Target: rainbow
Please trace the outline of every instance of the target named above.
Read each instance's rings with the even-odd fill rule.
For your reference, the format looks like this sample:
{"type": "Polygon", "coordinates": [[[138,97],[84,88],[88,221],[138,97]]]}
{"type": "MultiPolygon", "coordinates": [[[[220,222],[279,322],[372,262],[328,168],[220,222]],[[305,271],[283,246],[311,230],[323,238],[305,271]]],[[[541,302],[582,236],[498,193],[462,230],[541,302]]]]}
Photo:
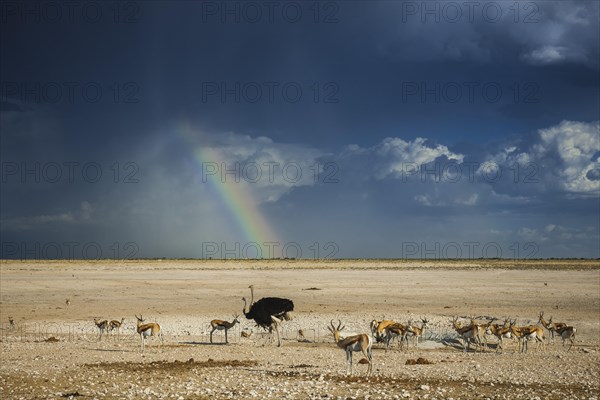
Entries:
{"type": "MultiPolygon", "coordinates": [[[[232,179],[222,181],[220,173],[212,175],[208,174],[206,180],[216,195],[216,199],[226,206],[230,216],[235,222],[240,232],[248,243],[253,242],[262,247],[265,242],[276,242],[278,237],[274,230],[261,212],[258,202],[244,182],[237,183],[232,179]]],[[[202,169],[204,163],[214,163],[220,167],[224,159],[217,149],[207,146],[199,145],[193,145],[193,156],[198,168],[202,169]]],[[[198,136],[199,132],[193,132],[188,123],[184,127],[184,136],[194,135],[198,136]]]]}

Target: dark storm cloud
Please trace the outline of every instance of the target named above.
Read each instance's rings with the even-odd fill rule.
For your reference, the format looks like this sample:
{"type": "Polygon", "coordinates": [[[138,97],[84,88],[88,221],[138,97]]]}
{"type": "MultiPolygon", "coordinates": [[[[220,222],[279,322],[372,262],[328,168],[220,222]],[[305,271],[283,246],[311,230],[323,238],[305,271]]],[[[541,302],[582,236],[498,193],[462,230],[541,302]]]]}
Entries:
{"type": "Polygon", "coordinates": [[[561,2],[523,2],[519,3],[497,2],[478,3],[436,2],[400,2],[382,8],[378,18],[382,23],[377,27],[389,35],[382,35],[380,49],[384,55],[411,62],[428,61],[440,61],[471,62],[473,67],[491,63],[510,64],[520,61],[537,66],[567,63],[583,64],[592,67],[598,67],[598,45],[596,35],[598,31],[598,2],[565,3],[561,2]],[[430,29],[422,30],[425,25],[430,29]]]}
{"type": "Polygon", "coordinates": [[[29,111],[32,109],[24,105],[20,104],[19,104],[13,101],[0,100],[0,112],[24,112],[29,111]]]}
{"type": "Polygon", "coordinates": [[[137,243],[143,256],[199,256],[200,243],[245,240],[217,189],[204,183],[198,151],[209,148],[230,164],[292,163],[304,173],[297,181],[279,173],[272,181],[241,179],[240,186],[251,193],[258,209],[286,241],[338,243],[340,256],[402,257],[403,242],[502,241],[504,248],[533,241],[551,251],[540,255],[597,256],[598,219],[599,19],[598,2],[483,2],[473,9],[455,2],[382,2],[321,2],[318,16],[302,2],[303,17],[294,22],[278,13],[290,3],[280,3],[273,20],[250,21],[241,11],[245,3],[229,2],[235,12],[222,14],[217,2],[139,2],[119,15],[135,18],[116,23],[108,7],[101,21],[37,21],[3,13],[0,66],[2,79],[0,113],[2,163],[2,241],[96,240],[103,243],[137,243]],[[181,133],[183,123],[192,127],[187,136],[181,133]],[[454,182],[458,167],[462,178],[454,182]]]}

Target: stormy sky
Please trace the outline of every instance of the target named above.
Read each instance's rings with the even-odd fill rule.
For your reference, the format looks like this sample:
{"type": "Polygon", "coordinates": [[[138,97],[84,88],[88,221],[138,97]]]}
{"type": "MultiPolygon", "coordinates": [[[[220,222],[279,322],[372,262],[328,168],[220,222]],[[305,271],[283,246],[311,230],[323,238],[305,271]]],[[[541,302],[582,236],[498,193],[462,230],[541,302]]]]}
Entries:
{"type": "Polygon", "coordinates": [[[600,116],[599,3],[594,1],[461,2],[363,1],[274,1],[30,2],[2,1],[0,10],[1,258],[127,258],[138,257],[249,258],[260,257],[345,258],[481,258],[600,257],[600,116]]]}

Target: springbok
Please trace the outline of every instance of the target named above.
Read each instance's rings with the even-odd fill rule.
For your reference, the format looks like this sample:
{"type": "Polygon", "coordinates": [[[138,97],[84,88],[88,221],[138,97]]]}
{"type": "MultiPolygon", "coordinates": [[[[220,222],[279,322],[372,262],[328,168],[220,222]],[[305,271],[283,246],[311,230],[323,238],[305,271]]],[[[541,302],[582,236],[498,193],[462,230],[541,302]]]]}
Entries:
{"type": "Polygon", "coordinates": [[[475,341],[477,343],[478,338],[477,336],[477,332],[473,324],[466,326],[461,326],[458,322],[458,317],[454,317],[452,321],[452,326],[459,336],[464,342],[463,347],[463,351],[466,352],[470,349],[470,345],[471,341],[475,341]]]}
{"type": "Polygon", "coordinates": [[[389,320],[381,320],[383,321],[372,320],[370,324],[371,331],[377,343],[385,341],[385,330],[387,327],[395,324],[395,321],[389,320]]]}
{"type": "MultiPolygon", "coordinates": [[[[563,343],[563,349],[565,349],[566,340],[569,339],[570,341],[570,345],[568,349],[565,350],[568,351],[573,347],[574,343],[575,336],[577,329],[571,326],[563,326],[565,327],[558,328],[556,329],[556,333],[560,335],[562,339],[563,343]]],[[[550,317],[549,322],[549,324],[552,324],[552,317],[550,317]]]]}
{"type": "Polygon", "coordinates": [[[141,348],[143,354],[145,347],[145,337],[150,336],[159,336],[162,345],[163,338],[160,325],[157,323],[144,323],[144,320],[141,314],[139,317],[135,315],[137,322],[137,332],[140,336],[141,340],[141,348]]]}
{"type": "Polygon", "coordinates": [[[115,320],[111,320],[109,324],[109,332],[111,332],[116,329],[116,333],[118,337],[120,334],[120,329],[122,325],[124,322],[125,318],[122,318],[121,321],[115,320]]]}
{"type": "Polygon", "coordinates": [[[552,343],[553,341],[554,343],[554,333],[560,329],[563,329],[567,327],[567,324],[561,322],[557,322],[557,323],[552,322],[552,317],[550,317],[550,321],[546,322],[543,317],[545,312],[541,311],[540,312],[539,317],[538,324],[540,324],[549,331],[552,343]]]}
{"type": "Polygon", "coordinates": [[[394,323],[396,324],[388,325],[384,330],[385,334],[384,338],[386,346],[386,350],[388,349],[392,341],[397,337],[398,337],[400,349],[401,351],[406,341],[407,343],[407,336],[408,326],[398,323],[394,323]]]}
{"type": "Polygon", "coordinates": [[[355,352],[361,351],[367,360],[368,362],[367,377],[372,373],[372,348],[373,340],[371,336],[366,334],[361,334],[347,337],[343,339],[340,339],[340,333],[344,328],[340,320],[337,327],[334,326],[333,320],[331,320],[329,329],[333,336],[337,346],[345,350],[347,362],[347,372],[350,376],[352,373],[352,353],[355,352]]]}
{"type": "Polygon", "coordinates": [[[492,323],[496,319],[488,319],[487,323],[478,323],[473,319],[471,319],[471,324],[475,330],[475,334],[476,336],[475,341],[479,347],[483,352],[488,347],[486,334],[489,333],[489,329],[492,323]]]}
{"type": "Polygon", "coordinates": [[[490,334],[495,336],[499,340],[496,348],[496,352],[503,351],[503,338],[509,338],[509,339],[513,337],[511,332],[510,325],[510,319],[506,318],[503,325],[490,323],[488,326],[485,334],[490,334]]]}
{"type": "Polygon", "coordinates": [[[108,326],[108,320],[98,321],[98,319],[94,318],[94,322],[97,327],[98,328],[100,333],[99,340],[101,340],[102,336],[107,330],[108,326]]]}
{"type": "Polygon", "coordinates": [[[228,344],[228,337],[227,333],[229,329],[233,328],[235,325],[239,323],[239,315],[234,315],[234,320],[231,322],[215,319],[210,322],[212,329],[210,333],[210,343],[213,343],[213,332],[216,330],[225,330],[225,343],[228,344]]]}
{"type": "Polygon", "coordinates": [[[532,325],[520,327],[515,327],[516,320],[512,321],[510,326],[512,334],[519,340],[519,350],[523,353],[527,352],[528,348],[528,340],[535,340],[537,350],[545,350],[545,345],[543,333],[544,333],[544,328],[538,325],[532,325]]]}
{"type": "Polygon", "coordinates": [[[419,327],[413,325],[409,323],[406,334],[406,340],[408,344],[408,338],[413,337],[413,345],[414,349],[418,349],[418,340],[423,334],[428,325],[429,320],[421,318],[421,326],[419,327]]]}

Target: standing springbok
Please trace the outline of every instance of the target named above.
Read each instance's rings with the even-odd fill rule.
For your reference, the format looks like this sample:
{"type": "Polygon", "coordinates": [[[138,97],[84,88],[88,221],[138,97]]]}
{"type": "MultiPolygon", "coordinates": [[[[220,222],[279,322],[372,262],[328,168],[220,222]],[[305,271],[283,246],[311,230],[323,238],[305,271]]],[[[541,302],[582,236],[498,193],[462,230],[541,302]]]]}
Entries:
{"type": "Polygon", "coordinates": [[[145,336],[159,336],[162,345],[163,338],[160,325],[157,323],[144,323],[144,320],[141,314],[139,317],[135,315],[137,322],[137,332],[140,336],[141,340],[141,348],[143,354],[145,347],[145,336]]]}
{"type": "MultiPolygon", "coordinates": [[[[418,349],[418,340],[423,334],[428,325],[429,320],[421,318],[421,325],[422,326],[418,327],[409,323],[406,333],[406,340],[408,345],[408,339],[412,337],[413,339],[413,345],[414,349],[418,349]]],[[[407,347],[410,348],[410,346],[407,347]]]]}
{"type": "Polygon", "coordinates": [[[111,320],[109,324],[109,332],[111,332],[114,330],[116,330],[117,337],[120,336],[120,329],[122,325],[124,322],[125,318],[122,318],[121,321],[115,320],[111,320]]]}
{"type": "Polygon", "coordinates": [[[538,325],[532,325],[520,327],[515,327],[516,320],[512,321],[510,326],[512,334],[518,339],[519,343],[519,350],[523,353],[527,352],[528,348],[528,340],[535,340],[537,350],[545,350],[545,345],[543,333],[544,333],[544,328],[538,325]]]}
{"type": "Polygon", "coordinates": [[[543,317],[545,312],[541,311],[540,312],[539,317],[538,324],[540,324],[549,331],[552,343],[553,341],[554,343],[554,333],[558,331],[559,329],[563,329],[567,327],[567,324],[560,322],[555,322],[557,323],[552,322],[552,317],[550,317],[550,321],[546,322],[543,317]]]}
{"type": "Polygon", "coordinates": [[[503,325],[490,323],[487,328],[486,333],[493,335],[498,339],[498,343],[496,347],[496,352],[503,351],[503,338],[509,338],[509,339],[513,337],[511,333],[510,324],[510,319],[506,318],[503,325]]]}
{"type": "Polygon", "coordinates": [[[470,345],[471,341],[475,341],[477,343],[478,340],[477,331],[473,325],[473,324],[466,326],[461,326],[458,322],[458,317],[454,317],[452,321],[452,326],[459,336],[464,342],[463,347],[463,351],[466,352],[470,349],[470,345]]]}
{"type": "Polygon", "coordinates": [[[100,333],[99,340],[101,340],[102,336],[105,332],[108,333],[107,331],[108,325],[108,320],[98,321],[98,319],[94,318],[94,322],[97,327],[98,328],[100,333]]]}
{"type": "MultiPolygon", "coordinates": [[[[570,341],[570,345],[568,349],[565,350],[568,351],[572,348],[574,344],[575,334],[577,330],[574,327],[570,326],[565,326],[556,329],[556,333],[560,335],[562,339],[563,343],[563,349],[565,349],[566,340],[569,339],[570,341]]],[[[551,325],[552,323],[552,317],[550,317],[548,324],[551,325]]]]}
{"type": "MultiPolygon", "coordinates": [[[[476,336],[475,341],[481,350],[485,352],[488,347],[487,339],[486,334],[488,334],[489,328],[496,319],[488,319],[487,323],[478,323],[473,319],[471,319],[471,324],[474,328],[476,336]]],[[[477,317],[480,318],[482,317],[477,317]]]]}
{"type": "Polygon", "coordinates": [[[386,326],[384,330],[385,334],[384,338],[386,346],[386,350],[388,349],[392,341],[397,337],[398,337],[400,349],[401,351],[407,339],[407,334],[408,326],[398,323],[386,326]]]}
{"type": "Polygon", "coordinates": [[[372,348],[373,340],[371,336],[366,334],[361,334],[347,337],[343,339],[340,339],[340,333],[344,328],[340,320],[337,327],[334,326],[333,320],[331,320],[329,329],[333,336],[337,346],[345,350],[347,362],[347,372],[350,376],[352,373],[352,353],[355,352],[361,351],[367,360],[368,362],[367,377],[372,373],[372,348]]]}
{"type": "Polygon", "coordinates": [[[377,343],[385,341],[385,330],[387,327],[395,324],[395,321],[389,320],[384,320],[380,321],[376,320],[372,320],[370,324],[371,331],[377,343]]]}
{"type": "Polygon", "coordinates": [[[228,344],[228,337],[227,333],[229,329],[233,328],[235,325],[239,323],[239,315],[234,315],[234,320],[231,322],[215,319],[210,322],[212,329],[210,333],[210,343],[213,343],[213,332],[216,330],[225,330],[225,343],[228,344]]]}

